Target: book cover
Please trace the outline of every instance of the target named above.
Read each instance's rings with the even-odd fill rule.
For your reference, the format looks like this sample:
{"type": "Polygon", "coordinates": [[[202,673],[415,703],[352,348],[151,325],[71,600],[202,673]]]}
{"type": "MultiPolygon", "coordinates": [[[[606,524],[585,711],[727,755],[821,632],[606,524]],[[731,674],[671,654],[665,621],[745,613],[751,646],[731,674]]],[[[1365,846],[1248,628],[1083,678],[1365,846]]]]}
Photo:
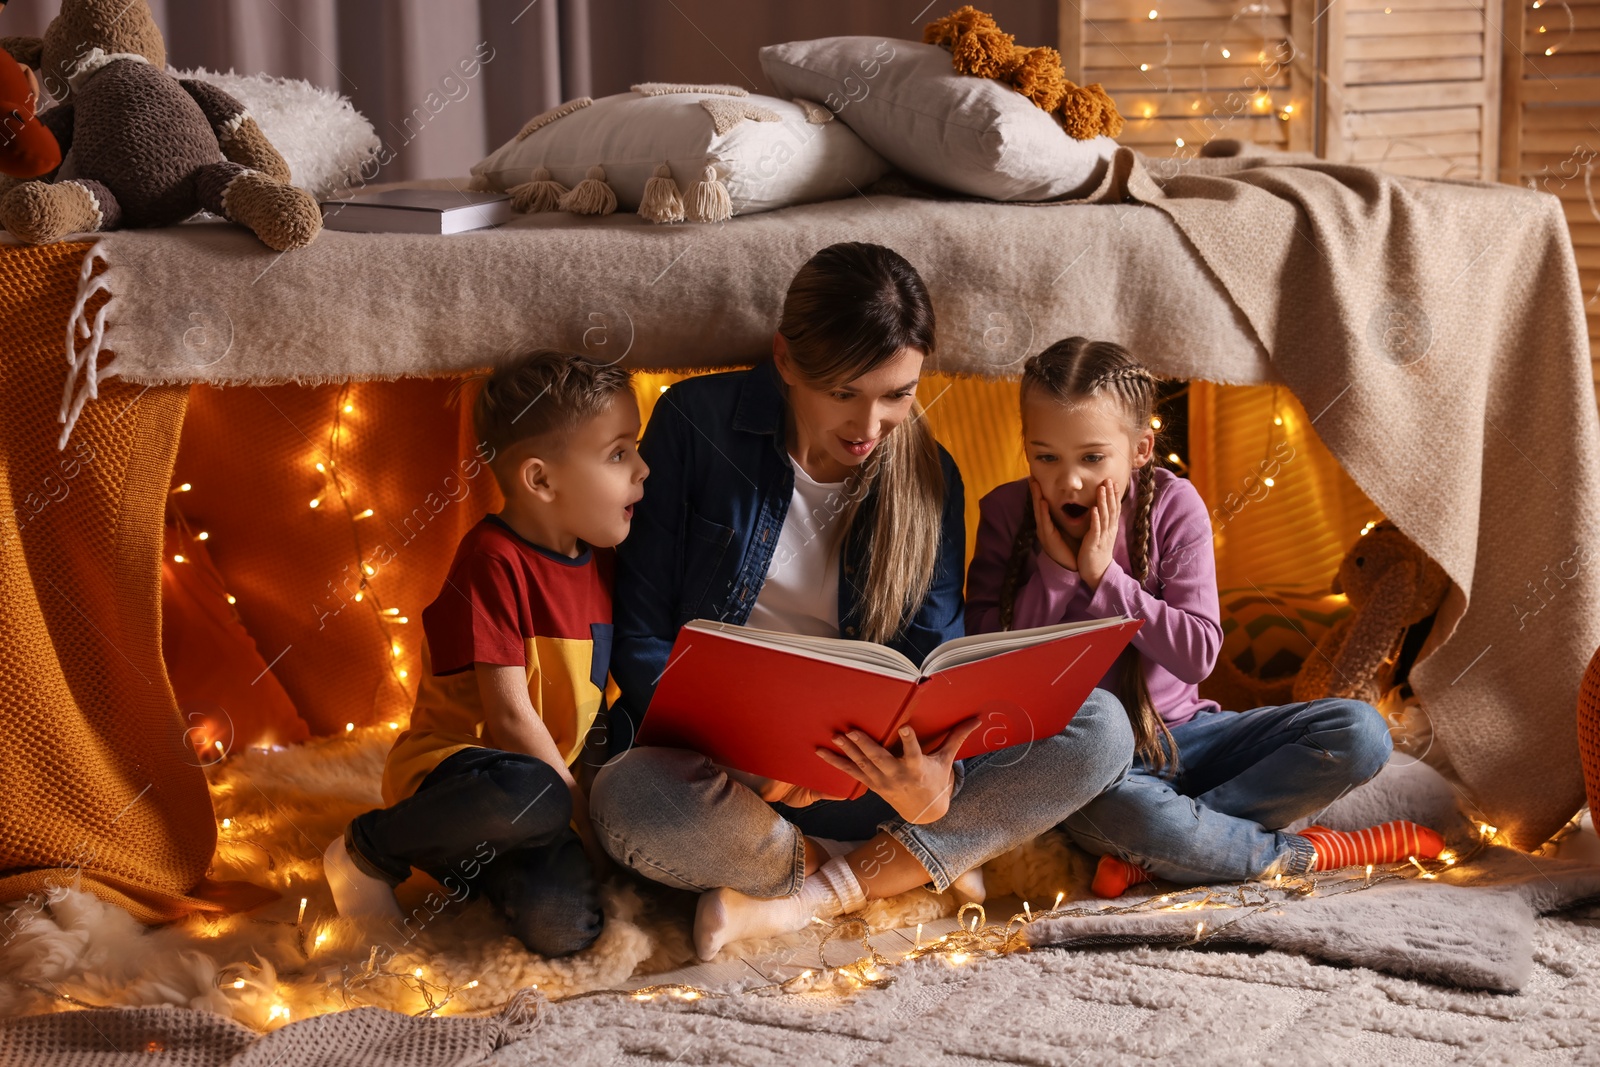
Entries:
{"type": "Polygon", "coordinates": [[[1063,729],[1139,628],[1141,621],[1122,618],[992,635],[945,643],[919,667],[890,649],[855,641],[793,637],[716,623],[692,622],[680,631],[638,733],[636,744],[690,749],[726,766],[852,800],[866,792],[863,784],[823,762],[814,749],[832,746],[833,734],[856,727],[884,744],[907,722],[930,749],[937,746],[952,727],[976,715],[981,723],[963,745],[958,758],[1029,744],[1063,729]]]}

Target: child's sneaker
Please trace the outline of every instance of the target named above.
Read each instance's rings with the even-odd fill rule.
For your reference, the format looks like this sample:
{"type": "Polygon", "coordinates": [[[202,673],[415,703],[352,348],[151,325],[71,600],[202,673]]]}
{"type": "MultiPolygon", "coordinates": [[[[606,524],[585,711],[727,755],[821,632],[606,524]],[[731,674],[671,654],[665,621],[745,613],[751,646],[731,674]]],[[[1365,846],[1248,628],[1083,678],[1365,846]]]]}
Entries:
{"type": "Polygon", "coordinates": [[[391,886],[387,881],[368,874],[359,867],[348,853],[342,834],[328,845],[324,853],[324,870],[339,916],[349,919],[384,919],[401,920],[403,916],[391,886]]]}

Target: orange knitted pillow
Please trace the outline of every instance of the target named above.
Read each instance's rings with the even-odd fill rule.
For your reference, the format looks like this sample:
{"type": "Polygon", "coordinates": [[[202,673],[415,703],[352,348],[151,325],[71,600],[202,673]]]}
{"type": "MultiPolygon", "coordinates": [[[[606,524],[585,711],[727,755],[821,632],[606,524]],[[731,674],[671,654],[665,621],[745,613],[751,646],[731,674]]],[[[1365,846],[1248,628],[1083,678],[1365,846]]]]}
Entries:
{"type": "Polygon", "coordinates": [[[1577,706],[1577,728],[1581,761],[1583,765],[1590,811],[1600,813],[1600,649],[1590,659],[1582,680],[1577,706]]]}

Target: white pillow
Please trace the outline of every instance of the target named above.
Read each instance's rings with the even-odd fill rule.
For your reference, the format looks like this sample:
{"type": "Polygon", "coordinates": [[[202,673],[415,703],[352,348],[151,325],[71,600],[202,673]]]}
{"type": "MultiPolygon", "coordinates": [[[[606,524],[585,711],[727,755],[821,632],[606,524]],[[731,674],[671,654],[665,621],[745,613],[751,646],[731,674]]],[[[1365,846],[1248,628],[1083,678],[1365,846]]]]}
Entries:
{"type": "Polygon", "coordinates": [[[1109,136],[1080,141],[1068,135],[1052,117],[1010,87],[994,80],[955,73],[950,52],[939,46],[911,41],[858,36],[817,39],[768,46],[760,49],[761,68],[781,95],[806,97],[823,103],[895,166],[917,178],[963,193],[998,200],[1036,201],[1082,195],[1096,186],[1118,144],[1109,136]]]}
{"type": "Polygon", "coordinates": [[[378,170],[377,157],[382,145],[372,126],[344,96],[300,80],[263,75],[222,74],[204,69],[181,71],[168,69],[176,77],[210,83],[241,102],[290,167],[292,183],[323,200],[372,178],[378,170]]]}
{"type": "Polygon", "coordinates": [[[888,163],[824,108],[752,94],[733,86],[698,86],[644,83],[625,93],[590,101],[576,100],[530,120],[522,132],[471,168],[475,187],[504,191],[531,181],[537,168],[546,168],[551,179],[570,189],[578,185],[595,165],[600,167],[620,209],[638,210],[647,182],[664,163],[685,199],[691,201],[689,218],[697,218],[692,206],[692,190],[707,178],[708,166],[726,190],[733,214],[749,214],[805,202],[850,196],[888,171],[888,163]]]}

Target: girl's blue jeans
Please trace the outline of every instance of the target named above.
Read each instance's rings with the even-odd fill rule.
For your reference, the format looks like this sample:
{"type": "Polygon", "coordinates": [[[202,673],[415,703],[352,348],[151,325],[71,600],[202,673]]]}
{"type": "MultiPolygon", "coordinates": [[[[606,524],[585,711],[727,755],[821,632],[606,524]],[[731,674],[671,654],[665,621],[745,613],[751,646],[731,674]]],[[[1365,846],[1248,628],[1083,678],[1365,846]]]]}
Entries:
{"type": "Polygon", "coordinates": [[[591,792],[590,814],[602,844],[618,862],[658,882],[690,891],[727,886],[751,896],[770,898],[798,893],[804,878],[804,835],[853,841],[887,831],[923,864],[938,892],[969,870],[1054,827],[1097,794],[1122,779],[1132,762],[1133,734],[1121,702],[1106,690],[1095,689],[1060,733],[964,760],[947,812],[933,823],[909,824],[875,792],[847,801],[820,801],[800,809],[767,802],[700,753],[677,749],[638,746],[613,758],[598,773],[591,792]]]}
{"type": "Polygon", "coordinates": [[[1393,746],[1386,722],[1371,704],[1355,700],[1330,698],[1237,712],[1209,711],[1171,729],[1177,745],[1179,769],[1171,778],[1160,777],[1137,757],[1128,776],[1066,819],[1063,826],[1077,843],[1095,854],[1112,854],[1166,880],[1187,884],[1256,879],[1307,873],[1315,854],[1309,839],[1281,828],[1322,810],[1345,792],[1375,776],[1389,758],[1393,746]]]}

